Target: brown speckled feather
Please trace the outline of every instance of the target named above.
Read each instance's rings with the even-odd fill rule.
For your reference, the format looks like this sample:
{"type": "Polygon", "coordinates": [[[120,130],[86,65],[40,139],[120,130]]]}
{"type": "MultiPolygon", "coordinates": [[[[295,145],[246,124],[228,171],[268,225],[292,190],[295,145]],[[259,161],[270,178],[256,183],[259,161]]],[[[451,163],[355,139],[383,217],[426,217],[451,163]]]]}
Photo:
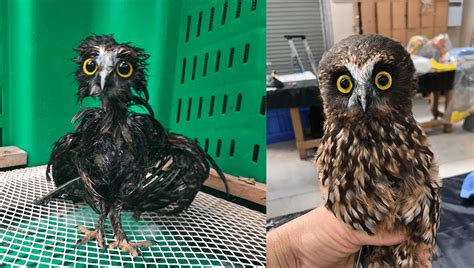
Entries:
{"type": "Polygon", "coordinates": [[[369,267],[421,267],[416,258],[417,247],[422,244],[428,244],[432,257],[436,255],[436,234],[439,223],[439,195],[438,168],[426,136],[413,117],[411,98],[418,87],[413,65],[408,54],[399,43],[378,35],[363,35],[350,37],[337,44],[322,57],[319,77],[326,118],[323,138],[317,154],[317,167],[322,188],[327,190],[326,197],[326,206],[334,213],[337,218],[356,229],[364,231],[370,234],[400,230],[408,232],[410,239],[401,245],[390,247],[373,247],[369,257],[369,267]],[[378,90],[374,83],[375,73],[381,70],[389,72],[393,78],[393,85],[387,90],[378,90]],[[336,87],[336,79],[342,74],[348,74],[353,79],[354,89],[348,94],[341,93],[336,87]],[[351,100],[354,94],[361,91],[366,92],[369,103],[365,111],[361,107],[359,99],[351,100]]]}

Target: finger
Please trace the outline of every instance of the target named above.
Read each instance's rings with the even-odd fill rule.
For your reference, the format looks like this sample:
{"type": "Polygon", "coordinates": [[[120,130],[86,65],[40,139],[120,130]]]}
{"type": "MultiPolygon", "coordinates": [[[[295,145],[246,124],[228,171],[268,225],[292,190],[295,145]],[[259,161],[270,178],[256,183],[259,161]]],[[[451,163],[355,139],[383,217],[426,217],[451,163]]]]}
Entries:
{"type": "Polygon", "coordinates": [[[335,217],[333,213],[329,211],[326,207],[321,207],[316,210],[320,210],[325,215],[326,222],[332,226],[341,226],[341,229],[345,229],[349,235],[349,240],[356,245],[361,246],[366,245],[383,246],[387,246],[396,245],[408,239],[408,235],[404,233],[400,232],[382,232],[378,234],[372,235],[367,234],[366,232],[353,230],[353,228],[340,221],[335,217]]]}
{"type": "Polygon", "coordinates": [[[399,244],[408,239],[408,235],[404,233],[400,232],[393,232],[395,233],[385,232],[373,235],[370,235],[364,232],[358,232],[359,234],[359,239],[362,245],[384,246],[388,246],[395,245],[399,244]]]}
{"type": "Polygon", "coordinates": [[[431,268],[431,264],[430,257],[431,255],[430,246],[426,244],[422,244],[417,246],[417,258],[423,266],[423,267],[430,268],[431,268]]]}

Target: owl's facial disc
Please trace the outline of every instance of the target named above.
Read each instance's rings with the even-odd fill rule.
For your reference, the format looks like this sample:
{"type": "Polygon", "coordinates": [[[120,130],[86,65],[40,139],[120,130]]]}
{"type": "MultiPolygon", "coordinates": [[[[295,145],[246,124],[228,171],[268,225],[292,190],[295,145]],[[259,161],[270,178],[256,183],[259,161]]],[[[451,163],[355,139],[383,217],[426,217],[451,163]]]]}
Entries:
{"type": "Polygon", "coordinates": [[[346,118],[355,119],[354,123],[367,122],[376,118],[382,120],[390,117],[394,113],[411,113],[411,98],[417,90],[418,85],[413,64],[410,55],[400,43],[380,35],[353,35],[339,42],[324,54],[320,62],[318,75],[320,90],[324,105],[325,113],[328,118],[339,119],[346,118]],[[343,76],[350,79],[338,79],[343,76]]]}
{"type": "Polygon", "coordinates": [[[147,60],[150,56],[145,53],[143,49],[133,46],[129,43],[120,44],[115,41],[112,35],[91,35],[82,41],[80,45],[75,49],[79,55],[73,60],[78,66],[75,73],[75,77],[79,86],[77,96],[80,104],[86,97],[100,98],[102,104],[108,103],[117,104],[121,106],[133,105],[138,102],[145,103],[150,99],[147,88],[146,73],[147,60]]]}
{"type": "Polygon", "coordinates": [[[378,93],[373,87],[371,82],[372,78],[372,73],[374,69],[374,63],[375,62],[371,61],[362,66],[358,66],[354,64],[349,63],[345,65],[345,66],[350,73],[352,77],[354,85],[354,89],[351,94],[348,101],[348,107],[350,110],[357,109],[361,108],[365,113],[378,97],[378,93]]]}
{"type": "Polygon", "coordinates": [[[119,49],[111,49],[104,46],[99,46],[83,61],[83,72],[89,79],[90,95],[93,96],[111,97],[119,95],[121,92],[128,91],[130,87],[127,80],[132,76],[134,70],[131,63],[124,59],[123,50],[119,49]]]}
{"type": "Polygon", "coordinates": [[[84,62],[84,74],[91,76],[90,91],[90,95],[95,96],[100,95],[109,88],[114,86],[114,76],[113,72],[118,61],[117,52],[116,50],[107,50],[105,47],[101,46],[84,62]],[[96,65],[96,71],[93,73],[89,73],[87,69],[86,62],[89,61],[89,66],[91,61],[96,65]]]}

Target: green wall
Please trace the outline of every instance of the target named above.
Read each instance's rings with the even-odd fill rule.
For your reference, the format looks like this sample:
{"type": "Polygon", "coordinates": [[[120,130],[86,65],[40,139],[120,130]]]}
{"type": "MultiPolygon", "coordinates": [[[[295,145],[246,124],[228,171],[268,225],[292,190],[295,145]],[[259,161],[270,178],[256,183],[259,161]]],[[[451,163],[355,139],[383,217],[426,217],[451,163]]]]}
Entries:
{"type": "MultiPolygon", "coordinates": [[[[117,42],[133,42],[136,46],[144,48],[151,56],[148,74],[150,102],[156,113],[156,117],[165,125],[192,138],[196,138],[203,147],[205,139],[209,140],[209,151],[226,172],[236,175],[254,177],[261,181],[265,181],[265,124],[264,115],[259,113],[261,98],[265,93],[265,1],[259,1],[257,8],[251,10],[252,0],[243,0],[241,16],[236,18],[237,1],[229,1],[226,5],[224,0],[203,1],[179,0],[94,0],[77,1],[67,0],[0,0],[0,85],[3,103],[0,124],[3,134],[3,145],[16,145],[28,151],[28,166],[45,164],[49,157],[53,143],[66,132],[73,129],[71,119],[80,108],[76,102],[77,85],[73,76],[76,66],[71,60],[75,55],[72,49],[79,45],[80,41],[92,33],[99,34],[114,34],[117,42]],[[230,113],[177,123],[176,118],[178,102],[187,102],[189,98],[208,98],[213,94],[219,99],[223,98],[218,94],[229,94],[229,100],[242,90],[245,95],[240,113],[230,113]],[[197,55],[199,63],[205,53],[210,53],[211,59],[218,49],[222,51],[222,70],[204,78],[200,77],[189,83],[181,83],[183,57],[189,62],[197,55]],[[252,42],[251,59],[244,65],[236,65],[234,69],[226,68],[229,49],[234,46],[237,57],[242,57],[242,47],[252,42]],[[231,158],[223,152],[217,155],[214,147],[218,139],[225,143],[235,140],[235,153],[231,158]],[[191,27],[196,27],[201,12],[201,35],[186,41],[188,16],[192,17],[191,27]],[[209,20],[212,7],[214,10],[214,27],[211,31],[203,26],[205,20],[209,20]],[[259,161],[251,161],[254,145],[260,146],[259,161]],[[226,22],[222,24],[223,9],[227,9],[226,22]]],[[[191,113],[197,113],[195,104],[191,113]]],[[[193,66],[187,65],[188,73],[193,66]]],[[[94,105],[92,100],[85,105],[94,105]]],[[[209,108],[209,103],[204,103],[205,108],[209,108]]]]}

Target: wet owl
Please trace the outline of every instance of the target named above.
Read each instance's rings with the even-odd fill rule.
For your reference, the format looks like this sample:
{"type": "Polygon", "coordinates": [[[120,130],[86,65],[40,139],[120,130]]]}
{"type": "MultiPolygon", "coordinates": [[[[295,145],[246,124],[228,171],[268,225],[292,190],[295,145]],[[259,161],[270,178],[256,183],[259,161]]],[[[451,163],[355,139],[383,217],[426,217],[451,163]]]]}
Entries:
{"type": "Polygon", "coordinates": [[[146,74],[147,60],[149,56],[144,50],[127,43],[117,43],[112,35],[92,35],[83,40],[77,49],[78,55],[74,60],[77,64],[76,77],[79,87],[77,95],[80,103],[87,97],[100,99],[100,106],[81,110],[74,117],[75,129],[61,137],[55,144],[48,164],[46,176],[48,180],[53,180],[57,188],[36,202],[42,205],[52,199],[60,196],[75,200],[84,200],[99,216],[98,223],[92,231],[83,226],[76,226],[85,235],[77,242],[77,246],[96,240],[99,246],[104,250],[116,248],[129,252],[134,257],[140,255],[139,247],[148,247],[153,245],[148,241],[133,242],[129,240],[121,223],[122,210],[132,210],[138,219],[140,213],[150,211],[166,214],[178,214],[189,207],[205,181],[209,176],[210,166],[214,167],[228,189],[226,178],[214,160],[195,142],[182,135],[170,132],[156,119],[149,103],[146,74]],[[114,234],[114,240],[107,245],[104,229],[108,218],[114,234]],[[145,112],[137,113],[132,107],[142,106],[145,112]]]}
{"type": "Polygon", "coordinates": [[[423,267],[417,257],[417,251],[420,247],[427,248],[432,257],[436,256],[436,235],[439,224],[440,190],[438,178],[438,168],[426,136],[414,118],[412,111],[412,99],[418,88],[417,77],[409,54],[400,43],[379,35],[353,35],[339,42],[323,55],[320,63],[319,80],[326,119],[323,136],[316,157],[316,164],[322,188],[325,193],[325,205],[337,218],[355,229],[371,234],[382,232],[402,231],[409,235],[409,239],[399,245],[387,247],[368,247],[368,257],[365,264],[369,267],[423,267]]]}

